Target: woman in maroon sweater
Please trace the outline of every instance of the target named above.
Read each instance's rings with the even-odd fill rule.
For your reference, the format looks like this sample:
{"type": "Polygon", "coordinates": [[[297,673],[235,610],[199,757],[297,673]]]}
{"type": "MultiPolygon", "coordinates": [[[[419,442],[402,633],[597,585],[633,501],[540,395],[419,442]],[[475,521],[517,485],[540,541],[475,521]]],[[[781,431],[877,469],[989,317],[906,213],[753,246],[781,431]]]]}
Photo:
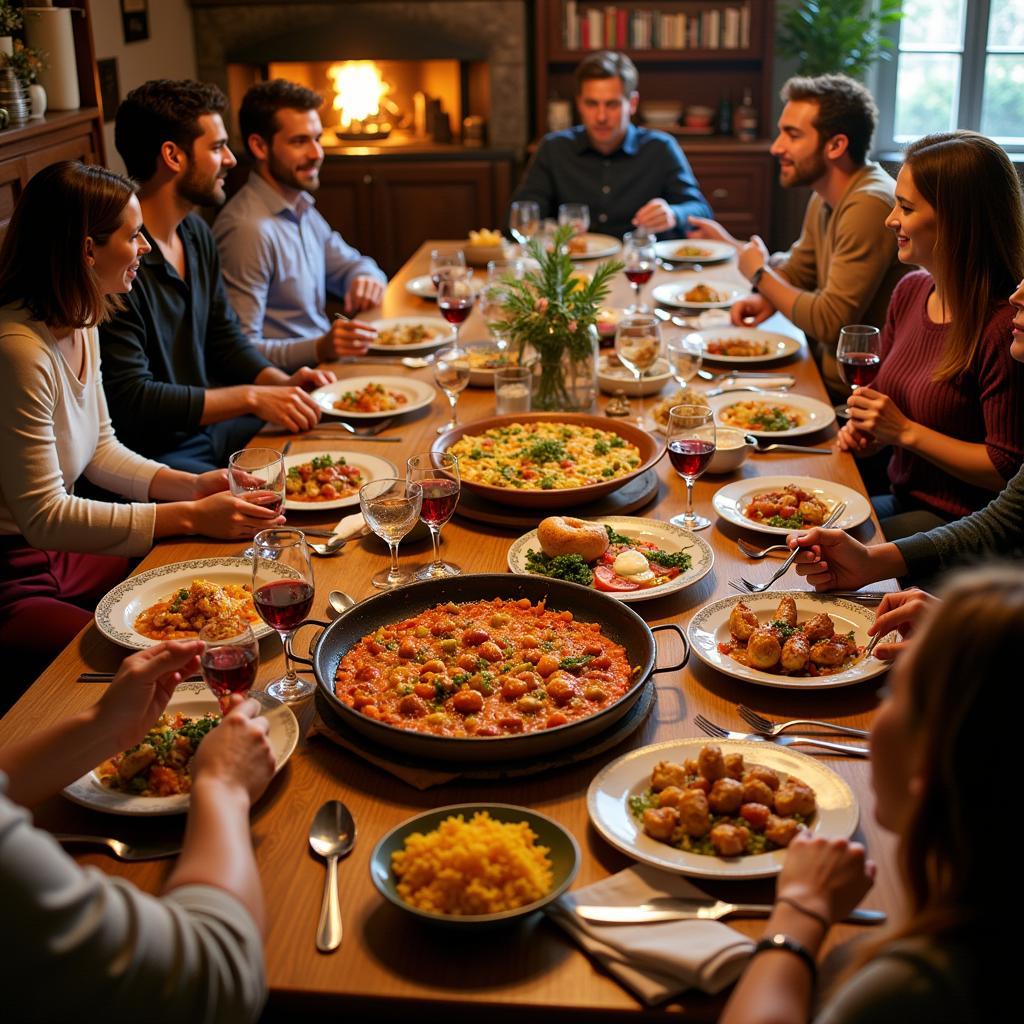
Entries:
{"type": "Polygon", "coordinates": [[[927,136],[908,147],[897,181],[895,206],[886,224],[896,233],[900,261],[924,268],[904,278],[893,293],[882,338],[882,367],[872,387],[859,388],[850,398],[851,420],[839,433],[838,446],[862,457],[890,444],[894,450],[888,468],[891,493],[872,498],[885,535],[889,541],[966,515],[984,506],[1017,470],[1024,458],[1024,368],[1012,359],[1005,345],[1013,314],[1005,298],[1024,275],[1024,218],[1020,182],[1001,147],[974,132],[958,131],[927,136]]]}

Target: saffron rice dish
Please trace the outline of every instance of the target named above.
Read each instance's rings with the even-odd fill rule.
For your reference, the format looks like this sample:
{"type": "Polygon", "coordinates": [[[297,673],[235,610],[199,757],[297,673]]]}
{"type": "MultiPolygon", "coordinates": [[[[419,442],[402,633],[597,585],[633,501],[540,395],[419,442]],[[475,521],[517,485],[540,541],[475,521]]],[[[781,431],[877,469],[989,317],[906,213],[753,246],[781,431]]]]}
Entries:
{"type": "Polygon", "coordinates": [[[154,640],[185,639],[195,638],[206,625],[217,625],[219,637],[225,638],[237,635],[244,626],[260,623],[260,618],[255,608],[250,586],[235,584],[219,585],[204,579],[193,579],[189,587],[181,589],[146,609],[136,619],[132,627],[140,634],[154,640]]]}

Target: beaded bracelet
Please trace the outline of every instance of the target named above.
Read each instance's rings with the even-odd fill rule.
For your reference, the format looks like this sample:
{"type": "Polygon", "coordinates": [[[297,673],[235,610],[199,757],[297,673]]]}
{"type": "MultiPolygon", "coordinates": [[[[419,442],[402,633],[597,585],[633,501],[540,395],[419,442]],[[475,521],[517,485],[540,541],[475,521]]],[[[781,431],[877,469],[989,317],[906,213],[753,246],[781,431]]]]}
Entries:
{"type": "Polygon", "coordinates": [[[817,965],[815,959],[804,945],[795,939],[782,933],[776,934],[762,938],[755,947],[753,956],[765,950],[780,950],[789,952],[800,958],[808,968],[811,974],[812,983],[816,981],[817,975],[817,965]]]}

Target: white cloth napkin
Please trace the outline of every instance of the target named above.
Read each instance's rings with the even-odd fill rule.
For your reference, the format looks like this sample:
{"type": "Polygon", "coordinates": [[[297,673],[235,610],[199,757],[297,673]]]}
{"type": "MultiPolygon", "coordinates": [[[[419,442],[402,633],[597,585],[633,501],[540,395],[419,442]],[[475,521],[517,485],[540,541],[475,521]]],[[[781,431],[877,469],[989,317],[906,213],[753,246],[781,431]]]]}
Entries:
{"type": "Polygon", "coordinates": [[[648,1005],[654,1005],[694,987],[712,995],[737,980],[754,949],[753,941],[718,921],[682,921],[635,925],[604,925],[583,920],[574,912],[577,904],[616,906],[634,905],[658,896],[709,898],[684,878],[643,865],[636,865],[596,883],[563,896],[546,910],[548,914],[618,981],[648,1005]]]}
{"type": "Polygon", "coordinates": [[[795,386],[795,378],[791,375],[781,374],[777,376],[745,377],[738,377],[723,381],[717,384],[723,390],[731,390],[743,387],[756,387],[764,389],[771,389],[795,386]]]}
{"type": "Polygon", "coordinates": [[[332,539],[342,538],[349,539],[361,533],[368,527],[362,513],[358,512],[343,517],[334,528],[334,533],[332,539]]]}

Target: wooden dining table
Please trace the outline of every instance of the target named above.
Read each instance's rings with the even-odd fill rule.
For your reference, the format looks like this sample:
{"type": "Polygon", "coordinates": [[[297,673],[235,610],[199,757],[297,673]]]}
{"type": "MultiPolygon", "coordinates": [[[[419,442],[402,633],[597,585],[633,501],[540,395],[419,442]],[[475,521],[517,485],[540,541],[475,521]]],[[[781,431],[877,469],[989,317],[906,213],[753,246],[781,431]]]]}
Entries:
{"type": "MultiPolygon", "coordinates": [[[[809,716],[867,728],[877,705],[878,678],[835,689],[765,687],[726,676],[693,657],[682,671],[655,675],[656,698],[649,716],[617,746],[592,758],[527,777],[453,780],[421,790],[322,736],[304,736],[316,714],[311,700],[293,706],[304,732],[297,749],[252,811],[252,835],[267,903],[266,963],[270,995],[266,1019],[298,1020],[326,1014],[351,1020],[538,1020],[715,1019],[723,1000],[692,991],[655,1008],[645,1007],[591,960],[551,921],[539,913],[516,925],[479,934],[441,930],[417,921],[382,899],[370,881],[369,854],[383,833],[414,814],[451,803],[490,802],[523,805],[554,818],[576,838],[582,853],[575,889],[627,868],[633,862],[602,839],[588,820],[585,796],[590,781],[604,765],[625,752],[659,741],[702,736],[693,719],[699,712],[730,729],[747,731],[735,709],[741,702],[775,719],[809,716]],[[357,833],[354,849],[339,867],[344,942],[334,954],[318,954],[314,941],[325,867],[309,849],[308,830],[317,808],[328,799],[342,799],[353,812],[357,833]]],[[[736,548],[739,535],[759,545],[773,542],[767,536],[730,525],[714,515],[713,492],[730,481],[779,474],[813,476],[865,492],[853,457],[835,450],[828,456],[791,453],[752,455],[735,474],[699,478],[694,490],[695,508],[713,521],[700,535],[715,551],[715,569],[692,587],[632,606],[649,624],[673,622],[684,627],[700,607],[731,594],[729,579],[766,580],[779,562],[749,560],[736,548]]],[[[0,722],[0,745],[21,738],[95,702],[103,686],[77,681],[83,671],[113,671],[126,654],[91,624],[69,645],[0,722]]],[[[326,446],[388,458],[403,470],[406,457],[429,449],[449,407],[440,391],[428,409],[398,417],[382,436],[400,438],[399,443],[379,443],[339,434],[337,443],[265,433],[257,443],[315,454],[326,446]]],[[[877,880],[864,905],[894,913],[899,905],[892,839],[874,822],[868,760],[816,752],[814,756],[848,782],[859,803],[860,823],[855,835],[879,866],[877,880]]],[[[58,796],[36,808],[36,823],[51,830],[138,839],[180,836],[185,818],[120,818],[82,808],[58,796]]],[[[524,530],[469,520],[457,514],[443,529],[443,554],[468,573],[506,572],[508,547],[524,530]]],[[[369,578],[386,564],[386,549],[373,537],[350,543],[334,558],[317,560],[314,617],[324,618],[329,590],[340,589],[361,600],[374,593],[369,578]]],[[[427,241],[390,283],[382,307],[365,318],[437,314],[432,302],[410,295],[405,284],[428,270],[430,248],[458,243],[427,241]]],[[[76,859],[158,894],[173,861],[126,863],[77,847],[76,859]]],[[[191,559],[239,554],[239,543],[190,538],[160,541],[137,571],[191,559]]],[[[634,515],[666,520],[684,509],[685,485],[662,458],[656,495],[634,515]]],[[[775,884],[770,880],[700,882],[708,894],[734,901],[770,902],[775,884]]],[[[828,401],[817,368],[805,348],[776,368],[797,378],[793,392],[828,401]]],[[[652,283],[685,282],[700,277],[743,283],[733,262],[696,272],[659,270],[652,283]]],[[[459,420],[470,421],[494,414],[494,391],[470,387],[459,399],[459,420]]],[[[338,375],[397,374],[432,383],[432,370],[352,364],[334,366],[338,375]]],[[[284,664],[280,644],[274,636],[262,642],[260,681],[278,677],[284,664]]],[[[402,566],[421,565],[430,558],[429,539],[400,546],[402,566]]],[[[290,513],[293,526],[332,527],[339,512],[290,513]]],[[[660,664],[679,660],[680,641],[663,632],[658,639],[660,664]]],[[[476,311],[462,329],[463,340],[485,339],[488,331],[476,311]]],[[[629,283],[619,275],[608,303],[620,307],[630,302],[629,283]]],[[[832,929],[830,944],[863,934],[861,926],[841,925],[832,929]]],[[[853,532],[868,544],[881,539],[874,517],[853,532]]],[[[799,330],[776,314],[764,327],[802,339],[799,330]]],[[[731,925],[749,936],[759,936],[763,923],[736,919],[731,925]]],[[[800,442],[832,446],[835,426],[800,442]]],[[[807,590],[805,580],[791,572],[776,587],[807,590]]],[[[306,628],[296,646],[301,651],[314,632],[306,628]]]]}

